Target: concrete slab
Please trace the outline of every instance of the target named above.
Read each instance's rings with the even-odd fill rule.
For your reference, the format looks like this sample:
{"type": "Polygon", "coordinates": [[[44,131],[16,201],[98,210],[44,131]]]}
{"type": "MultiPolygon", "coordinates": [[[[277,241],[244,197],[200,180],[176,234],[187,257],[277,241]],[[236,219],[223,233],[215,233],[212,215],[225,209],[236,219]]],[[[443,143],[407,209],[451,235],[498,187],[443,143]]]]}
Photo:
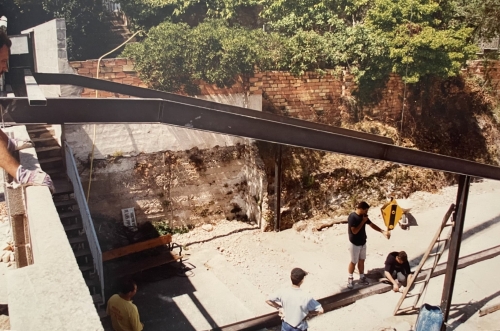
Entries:
{"type": "Polygon", "coordinates": [[[168,265],[145,272],[137,278],[139,290],[133,301],[139,308],[141,319],[147,330],[162,330],[166,328],[174,330],[207,330],[256,316],[212,271],[212,266],[220,268],[216,260],[210,259],[212,265],[205,262],[208,255],[212,257],[212,252],[206,255],[202,253],[189,259],[186,264],[193,267],[192,272],[188,274],[194,277],[177,277],[172,265],[168,265]]]}

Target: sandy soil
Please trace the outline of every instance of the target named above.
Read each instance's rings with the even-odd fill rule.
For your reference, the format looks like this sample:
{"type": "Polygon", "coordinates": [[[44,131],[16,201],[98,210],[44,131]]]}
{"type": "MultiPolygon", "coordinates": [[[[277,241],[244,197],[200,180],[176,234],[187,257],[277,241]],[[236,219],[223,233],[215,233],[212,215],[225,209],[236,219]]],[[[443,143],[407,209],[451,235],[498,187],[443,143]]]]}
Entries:
{"type": "MultiPolygon", "coordinates": [[[[189,233],[174,236],[174,241],[185,245],[192,256],[204,256],[206,268],[216,268],[216,260],[221,257],[239,274],[242,281],[248,282],[261,293],[251,294],[262,301],[279,287],[289,285],[289,272],[294,266],[302,267],[310,273],[302,287],[318,299],[345,290],[349,257],[347,250],[347,224],[338,224],[318,232],[288,230],[277,233],[272,232],[262,233],[255,225],[239,222],[222,221],[212,229],[197,228],[189,233]]],[[[412,226],[407,232],[398,227],[393,231],[391,239],[387,240],[380,234],[368,229],[368,252],[366,266],[368,271],[383,267],[383,263],[387,254],[395,250],[407,250],[412,267],[418,265],[446,211],[456,198],[457,187],[452,185],[434,194],[416,191],[409,199],[397,201],[405,208],[412,207],[411,213],[417,225],[412,226]]],[[[498,270],[491,272],[491,266],[498,267],[499,257],[464,269],[458,273],[453,304],[462,302],[464,314],[453,313],[450,320],[456,330],[500,330],[500,312],[478,318],[476,312],[485,305],[493,303],[497,300],[500,288],[492,275],[498,274],[498,270]],[[484,284],[476,275],[486,276],[484,284]]],[[[392,312],[399,297],[396,293],[390,292],[359,301],[352,305],[326,314],[310,321],[310,330],[382,330],[387,327],[409,331],[416,318],[416,314],[400,318],[392,317],[392,312]],[[361,319],[357,317],[362,311],[367,313],[361,319]]],[[[471,185],[461,252],[463,256],[496,246],[500,232],[500,210],[498,203],[500,196],[500,182],[486,180],[471,185]]],[[[431,281],[425,302],[439,305],[443,276],[431,281]]],[[[372,206],[370,217],[374,223],[383,226],[379,206],[372,206]]],[[[255,316],[273,310],[264,306],[254,308],[255,316]]],[[[234,293],[242,292],[238,285],[227,283],[227,287],[234,293]]],[[[224,275],[219,272],[218,277],[223,281],[224,275]]],[[[446,260],[446,251],[441,261],[446,260]]]]}

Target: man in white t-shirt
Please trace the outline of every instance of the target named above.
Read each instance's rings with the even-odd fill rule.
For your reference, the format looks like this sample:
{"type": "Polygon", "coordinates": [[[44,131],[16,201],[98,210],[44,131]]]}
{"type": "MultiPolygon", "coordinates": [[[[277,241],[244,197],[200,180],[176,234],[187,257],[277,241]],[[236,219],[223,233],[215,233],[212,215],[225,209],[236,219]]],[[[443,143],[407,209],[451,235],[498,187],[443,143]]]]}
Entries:
{"type": "Polygon", "coordinates": [[[308,327],[307,318],[321,314],[324,312],[320,303],[311,297],[312,296],[300,288],[307,273],[303,270],[299,268],[294,268],[291,272],[291,276],[292,286],[282,289],[272,296],[265,302],[278,310],[282,319],[282,331],[307,331],[308,327]]]}

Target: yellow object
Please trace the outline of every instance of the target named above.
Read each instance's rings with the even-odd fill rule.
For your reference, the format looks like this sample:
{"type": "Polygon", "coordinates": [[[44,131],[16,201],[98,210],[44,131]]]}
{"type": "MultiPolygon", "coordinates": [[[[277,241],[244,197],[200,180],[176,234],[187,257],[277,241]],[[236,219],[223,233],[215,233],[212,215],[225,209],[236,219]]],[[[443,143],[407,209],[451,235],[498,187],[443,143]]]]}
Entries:
{"type": "Polygon", "coordinates": [[[114,294],[108,301],[107,309],[107,313],[111,318],[113,330],[118,331],[143,331],[143,326],[141,322],[140,322],[138,310],[136,306],[131,302],[121,298],[118,294],[114,294]]]}
{"type": "Polygon", "coordinates": [[[382,218],[384,219],[385,226],[386,225],[388,230],[393,230],[394,228],[400,220],[404,212],[402,208],[398,205],[396,200],[395,199],[391,199],[391,201],[383,205],[381,209],[382,214],[382,218]]]}

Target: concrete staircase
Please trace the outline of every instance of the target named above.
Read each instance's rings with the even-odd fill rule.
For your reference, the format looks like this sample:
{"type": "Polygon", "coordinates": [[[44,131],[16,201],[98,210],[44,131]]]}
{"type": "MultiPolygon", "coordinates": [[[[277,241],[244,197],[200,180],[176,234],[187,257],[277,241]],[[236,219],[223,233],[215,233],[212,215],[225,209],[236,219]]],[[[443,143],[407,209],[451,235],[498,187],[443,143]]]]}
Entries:
{"type": "MultiPolygon", "coordinates": [[[[133,35],[128,29],[126,19],[123,13],[119,12],[107,12],[106,15],[107,20],[109,23],[111,32],[109,38],[108,45],[110,50],[114,49],[125,41],[133,35]]],[[[113,58],[118,56],[124,49],[119,49],[119,50],[109,55],[108,58],[113,58]]],[[[129,42],[135,42],[135,38],[129,42]]]]}
{"type": "Polygon", "coordinates": [[[80,212],[76,201],[74,198],[74,192],[72,184],[67,178],[60,138],[60,126],[40,125],[27,125],[26,127],[32,141],[34,142],[40,165],[44,171],[50,175],[54,183],[56,192],[53,196],[53,201],[58,213],[80,269],[85,280],[97,309],[103,302],[99,278],[96,272],[87,237],[84,231],[80,212]]]}

